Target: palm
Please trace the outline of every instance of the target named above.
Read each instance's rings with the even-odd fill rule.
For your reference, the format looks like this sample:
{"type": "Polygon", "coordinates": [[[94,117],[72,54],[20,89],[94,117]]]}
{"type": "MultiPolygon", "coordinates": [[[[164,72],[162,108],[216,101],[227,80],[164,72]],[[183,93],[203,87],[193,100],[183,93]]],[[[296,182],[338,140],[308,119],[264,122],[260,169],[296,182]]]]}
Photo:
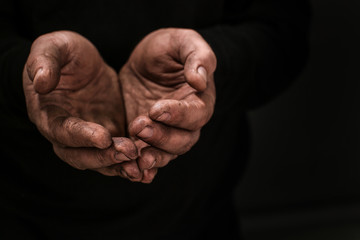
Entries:
{"type": "MultiPolygon", "coordinates": [[[[187,56],[186,50],[180,49],[181,41],[181,35],[171,33],[167,30],[160,30],[148,35],[142,42],[140,42],[131,55],[128,61],[121,70],[119,75],[122,86],[124,90],[124,99],[126,107],[127,121],[129,123],[140,115],[146,115],[154,104],[161,99],[168,99],[179,100],[190,99],[199,100],[197,95],[204,94],[198,92],[188,84],[185,71],[185,64],[187,56]]],[[[203,92],[215,95],[212,83],[210,87],[203,92]]]]}
{"type": "MultiPolygon", "coordinates": [[[[34,107],[28,112],[39,115],[43,114],[39,110],[46,111],[45,117],[55,117],[70,116],[79,118],[83,120],[100,124],[109,130],[112,135],[119,136],[124,136],[124,131],[123,108],[118,105],[122,103],[119,85],[115,71],[106,65],[96,49],[89,41],[77,34],[67,32],[62,34],[60,39],[65,42],[66,49],[60,61],[62,61],[61,68],[57,71],[47,72],[44,70],[38,70],[34,77],[34,84],[28,75],[24,73],[24,88],[28,103],[28,107],[34,107]],[[45,78],[48,79],[50,75],[55,83],[41,81],[45,78]],[[49,92],[46,94],[37,94],[42,91],[49,92]],[[51,84],[56,88],[51,90],[51,84]],[[40,107],[35,110],[34,106],[40,107]]],[[[39,43],[41,45],[41,38],[39,43]]]]}
{"type": "Polygon", "coordinates": [[[211,117],[214,109],[215,99],[215,88],[213,76],[216,66],[216,58],[208,43],[196,32],[190,29],[170,28],[155,31],[146,36],[135,48],[128,60],[119,73],[119,78],[122,85],[130,136],[134,139],[139,151],[138,165],[143,174],[142,182],[151,182],[157,172],[157,169],[165,166],[179,155],[186,153],[198,141],[201,129],[211,117]]]}
{"type": "MultiPolygon", "coordinates": [[[[150,75],[140,73],[138,69],[132,68],[129,63],[123,67],[120,73],[120,78],[123,90],[124,90],[124,97],[128,124],[138,116],[147,114],[151,107],[160,99],[173,99],[180,100],[184,98],[195,91],[195,90],[186,83],[183,74],[183,66],[172,60],[162,59],[166,63],[174,66],[173,71],[163,72],[165,76],[161,76],[161,72],[150,75]]],[[[142,70],[147,70],[145,69],[139,69],[142,70]]]]}

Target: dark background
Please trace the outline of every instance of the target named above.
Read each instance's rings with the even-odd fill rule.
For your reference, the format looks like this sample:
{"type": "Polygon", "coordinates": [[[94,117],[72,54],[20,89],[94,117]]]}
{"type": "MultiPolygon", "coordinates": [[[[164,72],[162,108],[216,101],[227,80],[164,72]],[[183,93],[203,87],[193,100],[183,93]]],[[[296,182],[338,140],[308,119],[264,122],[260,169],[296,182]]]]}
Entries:
{"type": "Polygon", "coordinates": [[[289,90],[274,101],[249,113],[253,134],[253,142],[251,159],[243,180],[238,187],[236,200],[242,221],[242,229],[246,240],[265,239],[334,239],[349,240],[360,239],[360,144],[359,140],[360,126],[360,45],[360,0],[312,0],[313,16],[311,30],[311,49],[309,62],[301,75],[289,90]]]}

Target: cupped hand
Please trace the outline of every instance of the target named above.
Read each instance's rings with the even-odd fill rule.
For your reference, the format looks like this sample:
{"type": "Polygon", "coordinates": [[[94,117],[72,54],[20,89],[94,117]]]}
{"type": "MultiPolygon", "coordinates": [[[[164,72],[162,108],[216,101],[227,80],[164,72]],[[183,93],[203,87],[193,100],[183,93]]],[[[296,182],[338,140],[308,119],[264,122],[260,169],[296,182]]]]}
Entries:
{"type": "Polygon", "coordinates": [[[78,169],[91,169],[106,175],[119,175],[127,178],[126,170],[130,172],[136,171],[134,164],[125,165],[126,169],[118,163],[136,159],[138,154],[136,147],[130,139],[124,137],[126,133],[125,113],[121,91],[116,72],[105,63],[93,44],[77,33],[66,31],[59,31],[40,36],[33,44],[23,72],[23,84],[29,118],[37,127],[43,136],[52,143],[55,153],[65,162],[78,169]]]}
{"type": "Polygon", "coordinates": [[[147,183],[152,181],[156,174],[158,168],[165,166],[179,155],[188,151],[198,141],[201,129],[209,120],[213,113],[216,95],[213,76],[216,66],[216,58],[211,48],[201,36],[195,30],[170,28],[155,31],[146,36],[136,47],[129,58],[128,62],[124,65],[119,74],[123,90],[126,109],[127,121],[129,125],[129,132],[139,149],[140,155],[137,161],[139,167],[143,174],[133,179],[147,183]]]}

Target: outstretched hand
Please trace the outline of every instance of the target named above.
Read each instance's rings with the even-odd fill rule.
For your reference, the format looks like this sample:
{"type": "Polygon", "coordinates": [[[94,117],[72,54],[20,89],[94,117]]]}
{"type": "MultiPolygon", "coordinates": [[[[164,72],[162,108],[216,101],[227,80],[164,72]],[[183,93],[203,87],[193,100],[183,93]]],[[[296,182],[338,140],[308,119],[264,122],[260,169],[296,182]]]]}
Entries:
{"type": "Polygon", "coordinates": [[[77,169],[91,169],[110,176],[120,176],[135,181],[150,183],[155,176],[158,168],[166,165],[177,156],[186,152],[197,142],[202,126],[212,117],[215,101],[215,88],[212,76],[216,66],[216,58],[210,47],[199,34],[192,30],[182,29],[161,29],[150,34],[140,42],[119,74],[122,90],[116,72],[104,62],[97,50],[87,39],[74,32],[62,31],[45,34],[34,41],[23,74],[23,84],[29,118],[37,127],[43,136],[52,143],[55,153],[63,160],[77,169]],[[129,130],[132,140],[126,137],[126,122],[129,123],[129,130]]]}
{"type": "Polygon", "coordinates": [[[140,152],[137,164],[142,173],[132,176],[132,181],[151,182],[155,176],[158,168],[165,166],[179,155],[185,153],[198,141],[201,129],[209,120],[213,113],[215,101],[215,88],[213,76],[216,66],[216,57],[209,45],[197,32],[189,29],[179,29],[170,28],[155,31],[146,36],[135,48],[128,61],[121,70],[119,75],[123,90],[130,135],[135,142],[140,152]]]}
{"type": "Polygon", "coordinates": [[[123,101],[117,73],[105,63],[95,47],[86,39],[77,33],[66,31],[60,31],[43,35],[34,41],[23,74],[23,84],[29,118],[37,127],[43,136],[52,143],[55,153],[65,162],[78,169],[91,169],[106,175],[119,175],[127,178],[126,171],[132,172],[131,166],[120,166],[119,163],[137,158],[137,148],[129,138],[124,138],[126,122],[123,101]]]}

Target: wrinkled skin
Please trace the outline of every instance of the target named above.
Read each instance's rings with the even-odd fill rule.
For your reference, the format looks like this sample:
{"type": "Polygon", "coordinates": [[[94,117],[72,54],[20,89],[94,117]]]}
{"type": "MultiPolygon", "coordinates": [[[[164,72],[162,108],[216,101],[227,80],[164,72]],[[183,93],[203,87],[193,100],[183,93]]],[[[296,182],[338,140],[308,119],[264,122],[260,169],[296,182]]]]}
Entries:
{"type": "Polygon", "coordinates": [[[215,101],[215,91],[213,76],[216,64],[216,57],[201,36],[192,30],[180,29],[163,29],[152,33],[139,43],[118,76],[103,60],[94,46],[86,39],[77,33],[66,31],[55,32],[44,35],[35,40],[23,72],[23,84],[29,117],[39,130],[53,145],[55,153],[63,160],[77,169],[90,169],[108,176],[118,176],[145,183],[150,183],[156,175],[158,168],[166,165],[173,159],[189,150],[198,140],[201,127],[208,121],[212,114],[215,101]],[[125,137],[127,122],[131,139],[125,137]],[[123,99],[127,108],[125,114],[123,99]],[[119,82],[121,78],[122,90],[119,82]]]}
{"type": "MultiPolygon", "coordinates": [[[[200,35],[193,30],[168,28],[155,31],[146,36],[137,46],[132,53],[128,61],[121,70],[119,76],[123,89],[124,98],[126,107],[127,121],[130,122],[129,131],[132,138],[136,143],[140,152],[137,164],[140,170],[137,175],[132,176],[133,181],[151,182],[157,172],[158,168],[165,166],[179,155],[188,151],[198,141],[201,129],[208,121],[213,113],[215,101],[215,89],[213,76],[216,66],[216,58],[210,47],[200,35]]],[[[134,160],[121,164],[123,165],[134,164],[134,160]]]]}
{"type": "Polygon", "coordinates": [[[44,35],[35,40],[23,72],[23,85],[29,118],[35,124],[39,130],[53,145],[55,153],[63,160],[77,169],[91,169],[109,175],[116,171],[119,175],[123,175],[123,171],[120,167],[119,163],[137,158],[137,152],[136,147],[130,139],[125,138],[125,126],[124,109],[119,82],[116,72],[105,63],[96,49],[88,40],[76,33],[67,31],[60,31],[44,35]]]}

